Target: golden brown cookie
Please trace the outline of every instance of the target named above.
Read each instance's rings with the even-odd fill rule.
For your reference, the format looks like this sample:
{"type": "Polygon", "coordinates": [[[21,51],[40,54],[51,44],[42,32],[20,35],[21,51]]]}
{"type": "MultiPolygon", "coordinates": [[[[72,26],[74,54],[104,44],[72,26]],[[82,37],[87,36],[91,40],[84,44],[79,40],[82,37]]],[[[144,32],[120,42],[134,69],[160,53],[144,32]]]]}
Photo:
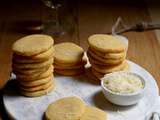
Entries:
{"type": "Polygon", "coordinates": [[[61,43],[54,45],[55,51],[55,62],[67,64],[74,64],[78,62],[82,61],[83,53],[84,55],[84,50],[79,46],[73,43],[69,42],[63,42],[65,43],[61,43]]]}
{"type": "Polygon", "coordinates": [[[30,64],[22,63],[13,63],[12,65],[13,69],[19,70],[28,69],[38,69],[43,68],[49,66],[53,64],[53,58],[50,59],[43,62],[35,63],[28,63],[30,64]]]}
{"type": "Polygon", "coordinates": [[[102,110],[98,108],[90,106],[86,106],[85,111],[84,113],[80,119],[81,120],[107,120],[107,114],[102,110]]]}
{"type": "Polygon", "coordinates": [[[24,90],[20,90],[20,93],[25,96],[30,97],[36,97],[44,95],[46,95],[52,91],[55,87],[54,83],[53,85],[52,83],[51,86],[50,86],[46,89],[45,90],[41,90],[32,92],[29,92],[24,90]]]}
{"type": "Polygon", "coordinates": [[[18,40],[13,44],[12,48],[13,52],[19,55],[26,56],[31,56],[36,55],[48,50],[52,45],[53,47],[54,41],[51,36],[39,34],[35,34],[33,35],[29,35],[22,38],[18,40]]]}
{"type": "Polygon", "coordinates": [[[55,72],[62,75],[69,76],[74,76],[84,74],[84,69],[72,69],[74,70],[70,69],[72,70],[67,69],[65,70],[55,69],[55,72]]]}
{"type": "Polygon", "coordinates": [[[40,86],[41,85],[47,83],[51,80],[53,80],[53,75],[51,75],[45,78],[40,79],[32,81],[25,81],[19,80],[20,85],[28,87],[40,86]]]}
{"type": "Polygon", "coordinates": [[[94,64],[92,64],[92,68],[96,70],[98,72],[102,73],[106,74],[104,73],[109,73],[122,70],[126,67],[126,64],[129,64],[125,61],[120,64],[112,66],[102,66],[94,64]]]}
{"type": "Polygon", "coordinates": [[[88,51],[92,54],[94,54],[102,58],[109,59],[120,59],[126,57],[126,52],[112,53],[103,53],[95,50],[91,48],[89,48],[88,51]]]}
{"type": "Polygon", "coordinates": [[[91,64],[94,63],[92,64],[105,65],[116,65],[122,63],[125,59],[111,60],[105,60],[105,63],[102,59],[102,62],[100,59],[102,58],[98,59],[97,59],[93,57],[88,53],[87,54],[87,55],[91,64]]]}
{"type": "Polygon", "coordinates": [[[33,56],[26,57],[14,54],[13,55],[13,61],[16,63],[32,63],[43,62],[49,59],[54,58],[54,50],[52,46],[50,49],[40,54],[33,56]]]}
{"type": "MultiPolygon", "coordinates": [[[[21,74],[30,75],[36,74],[39,73],[37,74],[42,73],[48,70],[51,65],[43,68],[38,69],[40,68],[34,69],[25,69],[21,70],[17,69],[13,69],[13,73],[17,74],[21,74]]],[[[54,71],[54,66],[53,69],[54,71]]]]}
{"type": "Polygon", "coordinates": [[[65,97],[67,98],[63,98],[56,101],[50,104],[47,109],[45,113],[45,119],[48,120],[80,120],[81,117],[85,111],[85,103],[80,99],[76,97],[65,97]]]}
{"type": "Polygon", "coordinates": [[[65,66],[54,64],[54,68],[57,69],[61,70],[70,69],[68,70],[73,69],[83,69],[85,64],[81,64],[72,66],[67,67],[69,66],[65,66]]]}
{"type": "Polygon", "coordinates": [[[104,77],[104,74],[98,72],[94,69],[92,68],[91,70],[94,76],[99,80],[104,77]]]}
{"type": "Polygon", "coordinates": [[[39,73],[31,75],[20,74],[16,74],[17,79],[23,81],[33,81],[39,79],[45,78],[53,74],[53,66],[51,65],[48,70],[42,73],[39,73]]]}
{"type": "Polygon", "coordinates": [[[54,85],[54,80],[50,80],[50,81],[44,84],[37,86],[32,87],[28,87],[20,85],[20,89],[27,92],[32,92],[36,91],[45,90],[51,86],[53,83],[54,85]]]}
{"type": "Polygon", "coordinates": [[[91,35],[88,39],[88,42],[90,47],[95,49],[96,50],[101,52],[104,53],[108,52],[113,53],[122,52],[126,50],[127,49],[127,45],[121,41],[116,37],[112,35],[100,34],[93,34],[95,35],[91,35]]]}

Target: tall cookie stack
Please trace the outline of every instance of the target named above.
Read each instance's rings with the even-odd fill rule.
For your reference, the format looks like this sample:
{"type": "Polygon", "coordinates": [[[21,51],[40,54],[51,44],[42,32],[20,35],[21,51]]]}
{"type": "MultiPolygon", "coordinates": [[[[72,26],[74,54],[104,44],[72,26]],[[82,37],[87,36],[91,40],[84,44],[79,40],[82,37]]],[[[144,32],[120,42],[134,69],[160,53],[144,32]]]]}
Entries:
{"type": "Polygon", "coordinates": [[[52,91],[55,85],[53,78],[53,72],[54,50],[53,46],[54,42],[52,38],[51,37],[47,35],[42,35],[36,34],[34,35],[30,35],[22,38],[18,40],[13,44],[12,48],[13,52],[13,56],[12,65],[13,71],[16,75],[19,85],[21,94],[25,96],[33,97],[40,96],[52,91]]]}
{"type": "Polygon", "coordinates": [[[121,41],[116,37],[111,35],[100,34],[96,34],[94,35],[93,35],[88,38],[89,48],[87,52],[87,55],[92,66],[92,73],[99,79],[105,75],[103,74],[112,73],[110,72],[120,71],[128,69],[128,65],[126,61],[126,57],[127,47],[128,47],[125,43],[121,41]]]}
{"type": "Polygon", "coordinates": [[[75,44],[70,42],[63,42],[65,43],[61,43],[54,45],[55,53],[55,60],[54,64],[55,68],[55,72],[59,74],[64,75],[70,76],[79,75],[83,73],[84,71],[84,66],[86,62],[86,61],[83,60],[84,50],[82,48],[75,44]]]}

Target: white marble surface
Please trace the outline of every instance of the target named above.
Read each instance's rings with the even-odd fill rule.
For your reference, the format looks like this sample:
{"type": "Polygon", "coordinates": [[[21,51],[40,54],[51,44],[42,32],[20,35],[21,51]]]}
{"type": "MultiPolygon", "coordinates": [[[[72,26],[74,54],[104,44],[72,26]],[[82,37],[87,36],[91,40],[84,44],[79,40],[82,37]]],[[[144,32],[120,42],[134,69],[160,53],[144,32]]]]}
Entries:
{"type": "Polygon", "coordinates": [[[114,105],[108,102],[104,97],[101,91],[101,87],[98,85],[89,81],[88,77],[84,76],[74,77],[69,77],[57,76],[55,77],[56,83],[56,88],[53,92],[41,97],[34,98],[30,98],[24,97],[18,94],[15,89],[16,87],[16,83],[14,87],[14,85],[12,80],[12,83],[8,86],[8,90],[6,87],[6,91],[3,97],[5,106],[8,112],[14,119],[19,120],[41,120],[43,117],[44,112],[49,104],[54,101],[60,98],[67,96],[71,96],[73,95],[80,96],[87,104],[96,106],[104,110],[108,113],[109,120],[144,120],[145,116],[155,110],[155,105],[157,104],[158,98],[158,88],[156,83],[153,77],[146,71],[141,67],[132,62],[129,62],[129,63],[131,67],[131,71],[135,72],[139,74],[143,77],[144,77],[147,83],[147,89],[144,98],[137,104],[133,106],[126,107],[122,107],[114,105]]]}

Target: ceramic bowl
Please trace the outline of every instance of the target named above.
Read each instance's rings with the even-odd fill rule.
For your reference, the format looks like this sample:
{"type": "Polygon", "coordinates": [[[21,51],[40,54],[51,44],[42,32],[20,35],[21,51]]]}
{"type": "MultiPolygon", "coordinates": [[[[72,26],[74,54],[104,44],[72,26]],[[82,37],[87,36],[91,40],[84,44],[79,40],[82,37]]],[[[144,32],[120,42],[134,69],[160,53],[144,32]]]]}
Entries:
{"type": "Polygon", "coordinates": [[[145,80],[139,75],[135,73],[122,71],[120,72],[116,72],[108,74],[105,75],[101,80],[101,85],[103,93],[107,100],[114,104],[124,106],[133,105],[139,102],[139,101],[144,95],[144,94],[146,87],[145,80]],[[110,90],[106,87],[105,87],[104,83],[105,79],[106,79],[111,76],[116,75],[118,74],[126,74],[131,75],[131,74],[136,76],[139,77],[142,82],[142,83],[144,87],[137,91],[132,93],[117,93],[110,90]]]}

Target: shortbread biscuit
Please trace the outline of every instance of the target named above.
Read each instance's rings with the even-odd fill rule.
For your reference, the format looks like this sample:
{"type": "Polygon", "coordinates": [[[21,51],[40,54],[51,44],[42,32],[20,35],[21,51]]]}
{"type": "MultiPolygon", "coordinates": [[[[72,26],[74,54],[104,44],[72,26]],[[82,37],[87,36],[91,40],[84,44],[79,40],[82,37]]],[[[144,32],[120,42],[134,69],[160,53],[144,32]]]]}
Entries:
{"type": "MultiPolygon", "coordinates": [[[[25,69],[21,70],[17,69],[13,69],[13,73],[18,74],[31,75],[35,74],[39,73],[37,74],[42,73],[48,70],[50,66],[53,66],[51,65],[48,67],[49,66],[42,68],[38,69],[40,68],[34,69],[25,69]]],[[[54,66],[53,69],[54,71],[54,66]]]]}
{"type": "Polygon", "coordinates": [[[97,59],[93,57],[88,53],[87,55],[88,55],[89,60],[91,64],[94,63],[92,64],[105,65],[116,65],[121,63],[125,60],[124,59],[112,60],[106,60],[104,63],[103,59],[101,62],[100,59],[97,59]]]}
{"type": "Polygon", "coordinates": [[[96,50],[101,52],[104,53],[108,52],[113,53],[122,52],[126,50],[127,49],[127,45],[121,41],[116,37],[112,35],[100,34],[95,34],[93,35],[88,38],[88,42],[90,47],[95,49],[96,50]]]}
{"type": "Polygon", "coordinates": [[[80,99],[76,97],[65,97],[67,98],[63,98],[56,101],[50,104],[47,109],[45,113],[45,119],[48,120],[80,120],[81,117],[85,111],[85,103],[80,99]]]}
{"type": "Polygon", "coordinates": [[[72,69],[68,70],[70,69],[63,70],[59,69],[55,69],[55,72],[62,75],[69,76],[74,76],[83,74],[85,71],[84,69],[72,69]]]}
{"type": "Polygon", "coordinates": [[[84,50],[82,48],[75,44],[70,42],[63,42],[65,43],[61,43],[54,45],[55,51],[55,62],[61,63],[64,64],[62,63],[69,64],[74,64],[78,62],[82,61],[83,53],[84,55],[84,50]]]}
{"type": "Polygon", "coordinates": [[[122,70],[126,67],[127,62],[125,61],[120,64],[112,66],[102,66],[94,64],[92,64],[92,68],[96,70],[98,72],[102,73],[106,74],[104,73],[109,73],[122,70]]]}
{"type": "Polygon", "coordinates": [[[63,70],[67,69],[65,70],[69,69],[67,70],[76,69],[80,69],[84,68],[84,65],[86,64],[82,64],[70,66],[65,66],[54,64],[54,68],[56,69],[63,70]]]}
{"type": "Polygon", "coordinates": [[[120,59],[126,57],[126,50],[125,52],[113,53],[105,53],[99,52],[91,48],[88,49],[88,50],[90,53],[95,54],[100,57],[108,59],[120,59]]]}
{"type": "Polygon", "coordinates": [[[36,91],[45,90],[51,86],[51,85],[55,83],[53,82],[55,81],[51,80],[50,81],[44,84],[37,86],[32,87],[28,87],[20,85],[20,89],[27,92],[32,92],[36,91]]]}
{"type": "Polygon", "coordinates": [[[53,66],[51,65],[48,70],[42,73],[39,73],[35,74],[28,76],[30,75],[20,74],[16,74],[17,79],[23,81],[33,81],[39,79],[45,78],[53,74],[53,66]]]}
{"type": "Polygon", "coordinates": [[[85,112],[82,116],[80,120],[107,120],[107,114],[102,110],[98,108],[90,106],[86,106],[85,111],[85,112]]]}
{"type": "Polygon", "coordinates": [[[21,70],[26,69],[38,69],[43,68],[47,66],[49,66],[53,64],[53,58],[50,59],[43,62],[35,63],[25,64],[27,63],[13,63],[12,65],[13,69],[21,70]]]}
{"type": "Polygon", "coordinates": [[[104,77],[105,74],[100,73],[96,71],[96,70],[92,68],[91,71],[94,76],[99,80],[104,77]]]}
{"type": "Polygon", "coordinates": [[[26,56],[31,56],[36,55],[48,50],[54,43],[54,40],[52,39],[53,38],[47,35],[37,34],[33,34],[35,35],[29,35],[22,38],[18,40],[13,44],[12,48],[13,52],[19,55],[26,56]]]}
{"type": "Polygon", "coordinates": [[[51,86],[44,90],[37,91],[31,92],[26,91],[22,90],[20,90],[20,93],[25,96],[30,97],[38,97],[44,95],[46,95],[52,91],[55,87],[54,83],[53,85],[52,83],[51,86]]]}
{"type": "Polygon", "coordinates": [[[26,57],[14,54],[13,55],[13,61],[16,63],[33,63],[42,62],[52,58],[54,58],[54,50],[52,46],[50,49],[40,54],[33,56],[26,57]]]}
{"type": "Polygon", "coordinates": [[[49,82],[49,81],[53,80],[53,75],[51,75],[45,78],[40,79],[32,81],[25,81],[19,80],[20,85],[27,87],[30,87],[39,86],[49,82]]]}

